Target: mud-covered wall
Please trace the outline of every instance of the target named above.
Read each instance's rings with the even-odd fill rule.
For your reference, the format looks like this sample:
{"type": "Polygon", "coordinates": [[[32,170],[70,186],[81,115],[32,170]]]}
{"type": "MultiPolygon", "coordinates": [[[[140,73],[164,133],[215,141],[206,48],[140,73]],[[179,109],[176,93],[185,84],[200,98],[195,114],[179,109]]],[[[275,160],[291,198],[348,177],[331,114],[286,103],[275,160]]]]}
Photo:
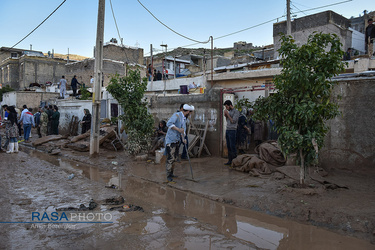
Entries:
{"type": "Polygon", "coordinates": [[[186,103],[195,106],[195,111],[190,119],[196,124],[206,124],[208,119],[209,125],[205,142],[212,155],[219,156],[220,148],[220,128],[219,130],[220,122],[220,115],[217,111],[222,110],[222,105],[220,105],[220,90],[215,90],[213,89],[204,94],[194,95],[185,95],[169,96],[165,97],[161,95],[159,96],[148,96],[150,104],[150,112],[153,116],[155,120],[155,128],[160,120],[168,121],[172,114],[177,111],[182,103],[186,103]]]}
{"type": "Polygon", "coordinates": [[[339,84],[334,89],[334,96],[341,95],[342,99],[338,101],[340,110],[342,114],[329,122],[330,130],[326,137],[325,146],[320,153],[320,157],[323,167],[352,169],[353,170],[364,167],[371,168],[375,168],[375,145],[374,141],[375,135],[375,77],[363,77],[363,78],[340,80],[339,84]]]}

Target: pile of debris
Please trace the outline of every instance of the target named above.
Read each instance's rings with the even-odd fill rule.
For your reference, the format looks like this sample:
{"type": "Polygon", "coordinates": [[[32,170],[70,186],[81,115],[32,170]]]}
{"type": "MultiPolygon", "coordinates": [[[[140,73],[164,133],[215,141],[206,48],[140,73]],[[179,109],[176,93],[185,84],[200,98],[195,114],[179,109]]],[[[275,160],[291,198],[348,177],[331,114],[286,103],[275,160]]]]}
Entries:
{"type": "MultiPolygon", "coordinates": [[[[100,126],[99,145],[102,147],[111,150],[121,150],[124,146],[116,131],[116,126],[106,125],[100,126]]],[[[75,136],[61,145],[61,147],[70,148],[77,151],[86,152],[90,150],[90,129],[86,133],[76,136],[75,136]]],[[[68,139],[68,136],[56,135],[49,135],[36,140],[31,144],[35,147],[53,141],[68,139]]]]}

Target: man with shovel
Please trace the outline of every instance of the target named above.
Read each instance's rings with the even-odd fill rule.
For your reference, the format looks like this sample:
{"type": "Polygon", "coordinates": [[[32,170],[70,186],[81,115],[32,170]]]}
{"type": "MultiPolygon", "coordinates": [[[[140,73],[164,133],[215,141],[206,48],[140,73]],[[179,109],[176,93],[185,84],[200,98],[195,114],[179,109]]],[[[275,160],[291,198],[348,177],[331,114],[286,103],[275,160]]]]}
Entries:
{"type": "MultiPolygon", "coordinates": [[[[167,160],[166,161],[166,168],[167,182],[173,184],[174,184],[173,177],[177,177],[173,173],[174,169],[173,165],[177,158],[179,153],[179,146],[181,138],[185,138],[186,124],[186,120],[190,113],[190,112],[194,111],[194,107],[187,104],[183,104],[183,110],[175,113],[171,116],[167,123],[168,131],[165,138],[167,160]]],[[[184,139],[183,143],[186,143],[186,140],[184,139]]]]}

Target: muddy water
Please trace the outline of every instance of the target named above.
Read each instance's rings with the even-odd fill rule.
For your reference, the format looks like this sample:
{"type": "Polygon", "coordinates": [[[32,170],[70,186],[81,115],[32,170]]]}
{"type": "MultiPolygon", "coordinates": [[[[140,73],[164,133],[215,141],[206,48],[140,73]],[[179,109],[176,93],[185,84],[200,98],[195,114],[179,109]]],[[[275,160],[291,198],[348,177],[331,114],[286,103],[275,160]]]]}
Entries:
{"type": "MultiPolygon", "coordinates": [[[[69,173],[74,173],[102,183],[109,186],[114,185],[120,188],[125,199],[135,204],[143,206],[146,210],[152,211],[150,215],[134,214],[128,216],[126,227],[120,228],[122,232],[141,241],[141,247],[151,249],[168,247],[174,249],[184,248],[189,249],[216,249],[220,248],[243,249],[371,249],[375,247],[367,242],[351,237],[347,237],[316,227],[298,223],[213,201],[191,193],[179,190],[167,185],[163,185],[123,174],[119,167],[115,172],[101,170],[92,166],[39,153],[34,151],[29,154],[47,161],[60,167],[69,173]]],[[[113,225],[113,230],[118,230],[117,225],[113,225]]],[[[100,242],[95,247],[101,247],[100,242]]],[[[125,219],[119,217],[120,221],[125,219]]]]}

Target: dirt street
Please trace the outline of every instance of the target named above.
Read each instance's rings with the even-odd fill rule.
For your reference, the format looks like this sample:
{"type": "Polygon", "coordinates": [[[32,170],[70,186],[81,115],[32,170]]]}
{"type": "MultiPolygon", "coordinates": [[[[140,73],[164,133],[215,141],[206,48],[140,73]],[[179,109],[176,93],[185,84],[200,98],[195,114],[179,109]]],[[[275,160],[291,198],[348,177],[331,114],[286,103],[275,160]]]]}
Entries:
{"type": "MultiPolygon", "coordinates": [[[[287,178],[280,179],[273,175],[267,178],[257,178],[229,169],[223,165],[225,159],[215,158],[192,159],[193,167],[197,182],[185,180],[190,172],[187,161],[176,165],[177,182],[174,186],[164,184],[165,170],[163,165],[144,161],[134,162],[122,152],[102,150],[99,158],[88,158],[88,153],[77,152],[64,148],[59,155],[51,155],[32,149],[28,143],[19,154],[0,154],[2,180],[0,184],[0,225],[0,249],[38,248],[57,249],[80,249],[84,248],[105,249],[203,249],[220,249],[224,248],[239,249],[374,249],[374,222],[375,188],[373,184],[373,174],[335,170],[329,173],[329,180],[334,183],[343,183],[350,189],[324,189],[320,187],[306,190],[291,187],[292,180],[287,178]],[[124,203],[108,205],[107,199],[121,196],[125,199],[124,203]],[[93,210],[89,209],[91,199],[98,205],[93,210]],[[73,173],[74,178],[68,178],[73,173]]],[[[48,147],[38,147],[43,151],[48,147]]]]}

